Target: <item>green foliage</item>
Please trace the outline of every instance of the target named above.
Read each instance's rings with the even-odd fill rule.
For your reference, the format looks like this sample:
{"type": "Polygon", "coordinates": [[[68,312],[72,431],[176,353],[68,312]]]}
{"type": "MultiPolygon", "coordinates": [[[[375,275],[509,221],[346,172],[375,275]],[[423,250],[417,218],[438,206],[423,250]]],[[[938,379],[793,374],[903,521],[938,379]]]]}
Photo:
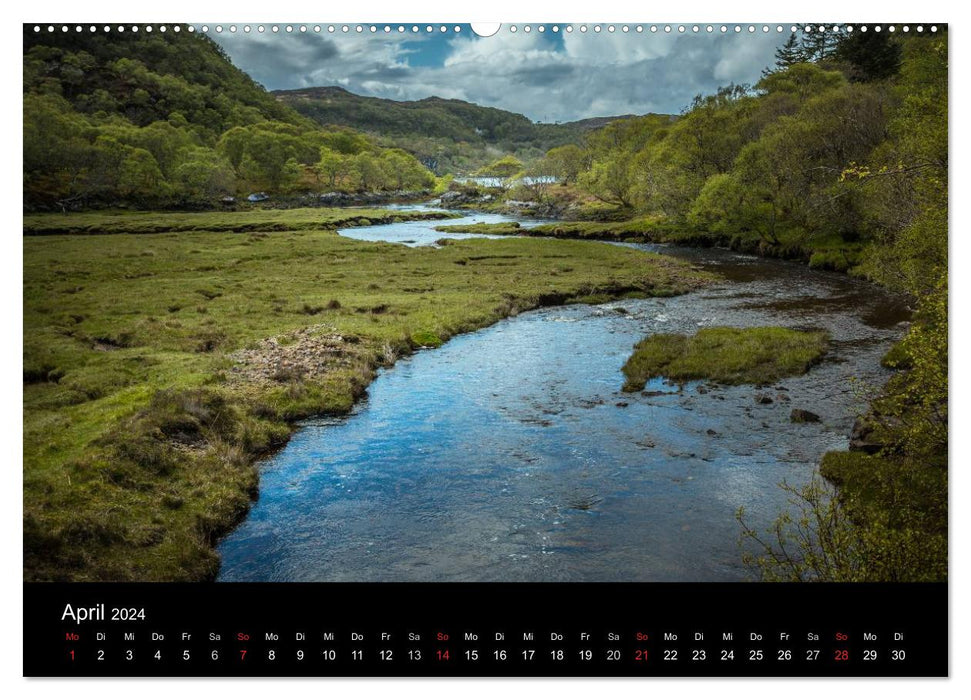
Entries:
{"type": "Polygon", "coordinates": [[[895,41],[888,32],[854,32],[840,41],[833,55],[835,61],[848,63],[853,68],[849,71],[851,79],[865,82],[881,80],[892,77],[899,71],[902,51],[899,43],[895,41]]]}
{"type": "Polygon", "coordinates": [[[663,377],[680,382],[699,379],[707,379],[729,384],[756,384],[773,382],[784,377],[804,374],[827,351],[828,335],[822,332],[809,332],[775,327],[739,328],[713,327],[700,330],[693,336],[670,334],[652,334],[636,344],[632,354],[623,367],[626,380],[623,391],[641,391],[650,378],[663,377]]]}
{"type": "Polygon", "coordinates": [[[508,222],[489,224],[484,223],[453,225],[442,225],[434,227],[436,231],[458,233],[470,233],[494,235],[517,235],[525,231],[520,226],[519,222],[508,222]]]}
{"type": "Polygon", "coordinates": [[[785,70],[771,73],[763,77],[756,87],[766,95],[788,95],[802,100],[840,86],[845,82],[845,78],[838,71],[826,70],[812,63],[802,61],[788,66],[785,70]]]}
{"type": "Polygon", "coordinates": [[[791,509],[781,514],[773,524],[768,533],[760,533],[745,523],[745,508],[740,508],[736,516],[742,528],[743,562],[757,570],[762,581],[785,582],[824,581],[839,582],[861,581],[862,557],[858,555],[859,538],[854,527],[836,495],[833,486],[817,477],[800,490],[784,482],[779,486],[788,493],[791,509]]]}
{"type": "MultiPolygon", "coordinates": [[[[589,134],[586,140],[586,154],[572,154],[572,167],[586,166],[576,177],[580,186],[601,201],[626,208],[632,206],[636,189],[638,185],[635,156],[671,122],[670,116],[652,115],[612,122],[603,128],[589,134]]],[[[551,156],[554,162],[561,157],[555,153],[551,156]]]]}
{"type": "Polygon", "coordinates": [[[24,195],[27,208],[73,210],[87,206],[212,206],[223,197],[259,191],[278,193],[318,190],[323,181],[338,189],[429,189],[433,184],[432,175],[412,157],[400,151],[385,151],[364,136],[341,127],[326,131],[277,101],[232,64],[216,44],[201,34],[178,33],[105,37],[101,34],[57,35],[25,33],[24,64],[24,195]],[[334,163],[334,159],[360,158],[365,153],[380,161],[379,169],[370,168],[364,177],[350,178],[353,163],[334,163]]]}
{"type": "MultiPolygon", "coordinates": [[[[813,30],[796,34],[779,50],[777,67],[766,73],[753,90],[733,85],[708,96],[699,96],[677,120],[645,118],[620,121],[591,133],[570,161],[584,163],[576,178],[580,188],[629,217],[665,216],[669,228],[683,230],[691,242],[727,245],[739,250],[806,260],[815,268],[849,271],[919,297],[932,291],[947,260],[947,35],[864,37],[813,30]]],[[[553,164],[559,151],[545,159],[553,164]]]]}
{"type": "Polygon", "coordinates": [[[523,170],[523,163],[517,158],[511,155],[507,155],[492,162],[475,172],[475,176],[484,177],[492,177],[504,179],[508,179],[520,174],[523,170]]]}
{"type": "Polygon", "coordinates": [[[410,338],[411,342],[417,347],[438,347],[443,344],[443,340],[433,332],[425,330],[421,330],[412,334],[410,338]]]}
{"type": "Polygon", "coordinates": [[[884,452],[934,464],[946,469],[948,438],[948,300],[946,275],[939,278],[937,288],[922,298],[916,316],[916,321],[890,358],[893,364],[908,369],[892,379],[883,395],[874,402],[873,407],[881,440],[886,446],[884,452]]]}
{"type": "Polygon", "coordinates": [[[556,177],[558,181],[567,184],[575,183],[581,172],[589,166],[587,151],[575,144],[568,144],[548,150],[544,158],[548,173],[556,177]]]}
{"type": "MultiPolygon", "coordinates": [[[[934,527],[923,504],[902,502],[896,512],[884,510],[862,511],[852,498],[847,498],[844,487],[838,493],[830,483],[815,476],[805,487],[799,488],[784,483],[780,486],[788,492],[791,508],[780,516],[766,534],[759,532],[745,523],[745,509],[740,509],[737,516],[742,528],[743,559],[766,581],[799,582],[817,581],[840,582],[888,581],[897,582],[945,581],[947,576],[947,531],[934,527]]],[[[870,458],[862,457],[862,468],[875,471],[872,475],[903,493],[914,472],[906,469],[887,471],[870,458]]],[[[934,495],[936,504],[941,502],[939,489],[934,495]]]]}

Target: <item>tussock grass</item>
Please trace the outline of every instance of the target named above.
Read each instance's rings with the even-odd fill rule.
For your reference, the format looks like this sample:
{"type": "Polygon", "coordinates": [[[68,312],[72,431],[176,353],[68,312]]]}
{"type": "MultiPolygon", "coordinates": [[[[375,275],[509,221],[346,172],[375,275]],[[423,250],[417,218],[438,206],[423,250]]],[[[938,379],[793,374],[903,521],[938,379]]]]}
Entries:
{"type": "Polygon", "coordinates": [[[663,377],[676,381],[707,379],[728,384],[754,384],[769,383],[785,377],[805,373],[826,351],[829,336],[823,332],[809,332],[777,327],[737,328],[716,327],[699,330],[694,336],[674,334],[657,334],[649,336],[635,345],[633,353],[622,369],[626,378],[623,391],[641,391],[650,378],[663,377]]]}
{"type": "MultiPolygon", "coordinates": [[[[285,442],[293,421],[315,414],[340,414],[350,410],[380,366],[410,352],[535,307],[583,300],[684,293],[707,279],[678,261],[628,249],[582,242],[512,238],[457,241],[438,249],[356,241],[324,230],[286,231],[261,237],[217,232],[117,234],[111,237],[54,235],[24,238],[24,580],[200,580],[214,577],[219,566],[212,544],[246,513],[259,481],[253,459],[285,442]],[[270,347],[260,341],[296,333],[311,326],[327,328],[328,343],[308,343],[313,371],[280,365],[261,382],[240,371],[234,352],[270,347]]],[[[84,214],[91,230],[117,230],[114,215],[84,214]]],[[[158,227],[170,217],[177,228],[187,214],[150,214],[158,227]]],[[[39,221],[33,216],[35,228],[54,228],[39,221]]]]}
{"type": "Polygon", "coordinates": [[[518,222],[501,222],[499,223],[486,223],[443,225],[436,226],[434,230],[442,232],[463,233],[497,235],[517,235],[525,232],[518,222]]]}
{"type": "Polygon", "coordinates": [[[782,231],[774,244],[762,239],[754,232],[715,232],[703,230],[659,216],[647,216],[618,221],[564,221],[527,228],[508,223],[437,226],[435,230],[496,235],[540,236],[562,239],[641,243],[646,242],[699,247],[726,247],[740,252],[807,262],[811,268],[845,272],[856,272],[863,258],[866,244],[859,241],[848,241],[837,234],[825,236],[809,236],[801,231],[782,231]]]}
{"type": "MultiPolygon", "coordinates": [[[[339,228],[380,224],[412,220],[432,220],[454,218],[454,214],[432,211],[394,211],[375,209],[296,208],[283,210],[261,209],[225,212],[156,212],[146,211],[84,212],[65,214],[46,214],[28,215],[24,217],[24,235],[68,235],[129,233],[134,234],[188,232],[220,232],[253,233],[252,242],[257,242],[263,232],[314,230],[333,230],[339,228]]],[[[137,254],[148,257],[156,253],[151,250],[144,250],[137,254]]]]}

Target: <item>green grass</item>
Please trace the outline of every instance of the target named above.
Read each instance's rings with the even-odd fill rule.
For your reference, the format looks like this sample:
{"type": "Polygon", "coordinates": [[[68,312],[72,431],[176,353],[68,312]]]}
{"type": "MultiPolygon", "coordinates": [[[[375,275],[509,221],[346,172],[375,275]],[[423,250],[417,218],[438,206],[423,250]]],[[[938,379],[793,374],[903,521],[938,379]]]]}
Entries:
{"type": "MultiPolygon", "coordinates": [[[[628,249],[582,242],[514,238],[453,241],[437,249],[355,241],[326,230],[294,230],[271,233],[190,232],[28,237],[24,238],[24,580],[205,580],[219,570],[212,544],[245,515],[259,483],[253,459],[284,444],[296,419],[315,414],[348,412],[379,367],[421,346],[435,346],[453,336],[534,307],[592,299],[677,294],[702,284],[707,278],[675,260],[628,249]],[[299,358],[294,367],[273,364],[282,356],[299,358]]],[[[196,215],[172,214],[105,216],[79,215],[87,230],[117,231],[142,220],[161,227],[169,216],[177,227],[196,215]]],[[[29,217],[34,230],[50,230],[65,217],[29,217]]],[[[347,213],[311,210],[331,222],[347,213]]],[[[276,213],[292,227],[294,211],[276,213]]]]}
{"type": "Polygon", "coordinates": [[[521,228],[518,222],[484,223],[449,225],[442,225],[434,227],[436,231],[458,233],[471,233],[495,235],[516,235],[524,233],[525,229],[521,228]]]}
{"type": "Polygon", "coordinates": [[[717,233],[693,228],[659,216],[643,216],[627,220],[615,221],[564,221],[527,228],[505,223],[440,226],[435,230],[500,235],[540,236],[562,239],[641,243],[647,242],[700,247],[720,246],[746,253],[805,262],[812,268],[852,273],[862,261],[866,243],[859,241],[847,241],[837,234],[809,237],[798,231],[783,231],[778,234],[778,241],[769,243],[754,232],[717,233]]]}
{"type": "Polygon", "coordinates": [[[558,238],[570,238],[584,240],[637,241],[646,241],[653,240],[658,231],[658,218],[642,218],[627,221],[613,222],[582,221],[562,222],[541,225],[530,229],[529,234],[547,236],[558,238]]]}
{"type": "Polygon", "coordinates": [[[232,232],[236,233],[333,229],[412,220],[430,220],[454,218],[454,214],[430,211],[392,211],[377,209],[298,208],[285,210],[261,209],[225,212],[172,213],[139,211],[98,212],[28,215],[24,217],[24,235],[92,234],[200,232],[232,232]]]}
{"type": "Polygon", "coordinates": [[[658,220],[651,218],[617,222],[567,221],[526,228],[522,228],[517,222],[487,224],[483,223],[462,225],[444,225],[435,227],[438,231],[488,234],[493,235],[517,235],[581,240],[642,241],[652,240],[659,230],[658,220]]]}
{"type": "Polygon", "coordinates": [[[715,327],[700,330],[693,336],[674,334],[656,334],[647,337],[634,346],[634,351],[622,369],[626,379],[623,389],[628,392],[641,390],[650,378],[663,377],[676,381],[706,379],[729,384],[754,384],[769,383],[785,377],[805,373],[826,351],[828,340],[826,333],[801,331],[777,327],[738,328],[715,327]]]}

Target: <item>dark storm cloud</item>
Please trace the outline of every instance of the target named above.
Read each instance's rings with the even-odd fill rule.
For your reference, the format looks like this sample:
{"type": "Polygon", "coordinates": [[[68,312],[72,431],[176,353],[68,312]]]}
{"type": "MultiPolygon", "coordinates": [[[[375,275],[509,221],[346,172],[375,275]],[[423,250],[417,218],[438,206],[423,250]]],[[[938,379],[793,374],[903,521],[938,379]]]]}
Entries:
{"type": "Polygon", "coordinates": [[[383,81],[392,81],[407,80],[414,72],[412,68],[406,65],[399,65],[391,66],[380,64],[368,69],[364,69],[356,73],[355,76],[363,79],[383,81]]]}
{"type": "Polygon", "coordinates": [[[528,86],[546,86],[559,83],[566,79],[577,69],[573,66],[567,65],[551,65],[522,68],[509,74],[508,80],[528,86]]]}
{"type": "Polygon", "coordinates": [[[272,90],[337,84],[355,93],[398,99],[419,99],[433,95],[466,100],[522,113],[537,121],[562,121],[617,114],[681,111],[697,94],[714,92],[721,85],[756,82],[785,37],[775,33],[683,34],[669,33],[561,33],[554,42],[538,33],[502,32],[485,40],[464,33],[457,36],[395,35],[323,35],[310,33],[286,35],[221,35],[216,38],[236,64],[272,90]]]}
{"type": "Polygon", "coordinates": [[[306,87],[311,85],[295,82],[307,73],[309,67],[326,65],[336,60],[340,53],[336,42],[332,38],[315,34],[299,34],[283,36],[272,34],[223,34],[214,37],[229,55],[235,64],[269,89],[277,89],[282,86],[295,87],[306,87]]]}

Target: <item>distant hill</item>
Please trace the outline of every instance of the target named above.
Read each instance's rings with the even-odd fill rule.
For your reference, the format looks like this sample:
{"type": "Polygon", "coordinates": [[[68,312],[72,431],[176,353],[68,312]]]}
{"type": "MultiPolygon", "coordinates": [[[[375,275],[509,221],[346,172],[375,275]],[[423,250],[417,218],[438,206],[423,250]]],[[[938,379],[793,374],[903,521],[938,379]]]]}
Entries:
{"type": "Polygon", "coordinates": [[[320,124],[345,126],[388,139],[395,145],[413,153],[428,166],[439,172],[468,173],[503,154],[512,153],[525,160],[537,157],[552,147],[581,141],[586,133],[619,119],[629,118],[634,115],[601,117],[559,124],[535,123],[521,114],[459,100],[431,97],[415,101],[401,101],[357,95],[337,86],[329,86],[272,92],[278,101],[320,124]]]}

